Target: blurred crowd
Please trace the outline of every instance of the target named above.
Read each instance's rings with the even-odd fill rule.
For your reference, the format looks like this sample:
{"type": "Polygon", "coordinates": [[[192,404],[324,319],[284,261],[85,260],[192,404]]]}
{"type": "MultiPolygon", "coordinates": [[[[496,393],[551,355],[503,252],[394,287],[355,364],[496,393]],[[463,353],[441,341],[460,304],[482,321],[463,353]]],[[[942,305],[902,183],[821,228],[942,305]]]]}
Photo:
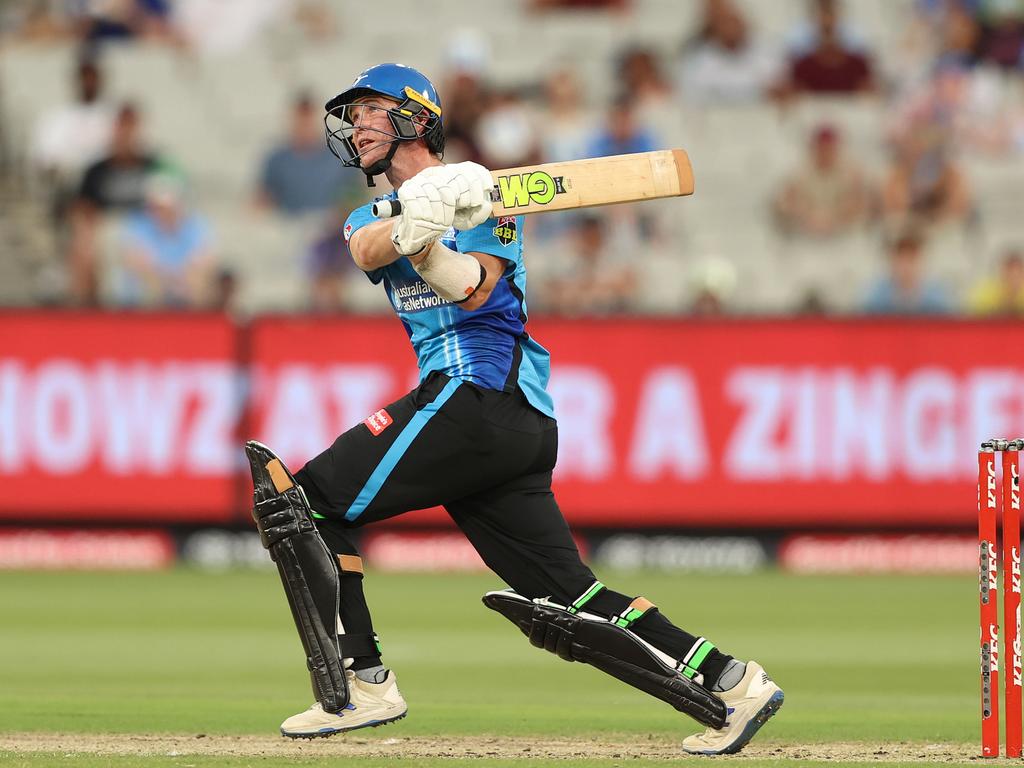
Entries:
{"type": "MultiPolygon", "coordinates": [[[[443,72],[431,73],[442,95],[448,161],[473,160],[494,168],[652,150],[669,146],[664,117],[678,106],[764,103],[781,111],[814,96],[874,100],[888,106],[877,134],[888,150],[888,167],[879,175],[854,160],[842,126],[822,121],[806,134],[802,160],[777,180],[762,205],[780,239],[827,248],[853,233],[872,233],[886,265],[864,289],[856,309],[869,314],[1024,315],[1024,244],[1003,243],[987,262],[997,265],[970,285],[948,285],[930,272],[929,255],[934,240],[977,225],[979,208],[972,182],[958,158],[965,148],[999,159],[1024,155],[1024,116],[998,95],[1024,86],[1024,0],[911,0],[913,8],[894,67],[880,67],[871,39],[847,18],[841,0],[810,0],[781,45],[761,38],[736,0],[702,0],[698,25],[681,33],[675,52],[630,44],[609,64],[615,80],[601,120],[592,119],[587,86],[569,58],[540,82],[496,83],[487,78],[487,44],[469,34],[452,40],[443,72]]],[[[74,98],[40,116],[27,149],[35,193],[57,233],[58,286],[39,300],[68,305],[236,309],[239,276],[225,263],[214,220],[195,202],[189,168],[148,142],[146,104],[120,100],[106,88],[105,52],[110,45],[169,46],[186,58],[199,50],[247,45],[247,35],[285,8],[310,36],[329,35],[339,22],[329,2],[273,0],[55,0],[0,4],[0,28],[7,38],[75,46],[79,53],[72,77],[74,98]],[[220,26],[246,17],[229,35],[220,26]]],[[[322,104],[330,95],[300,91],[282,111],[280,139],[251,171],[252,192],[244,204],[263,217],[317,218],[316,230],[294,265],[307,282],[307,309],[344,312],[353,271],[340,231],[348,213],[371,196],[361,173],[342,167],[323,145],[322,104]]],[[[636,266],[646,248],[672,249],[661,210],[642,204],[530,218],[527,239],[554,255],[531,281],[531,310],[580,316],[641,312],[645,284],[636,266]]],[[[685,271],[686,297],[676,313],[707,316],[745,311],[742,290],[729,259],[716,257],[685,271]]],[[[527,3],[540,26],[548,13],[633,14],[631,0],[533,0],[527,3]]],[[[826,313],[833,310],[821,296],[810,294],[792,312],[826,313]]]]}

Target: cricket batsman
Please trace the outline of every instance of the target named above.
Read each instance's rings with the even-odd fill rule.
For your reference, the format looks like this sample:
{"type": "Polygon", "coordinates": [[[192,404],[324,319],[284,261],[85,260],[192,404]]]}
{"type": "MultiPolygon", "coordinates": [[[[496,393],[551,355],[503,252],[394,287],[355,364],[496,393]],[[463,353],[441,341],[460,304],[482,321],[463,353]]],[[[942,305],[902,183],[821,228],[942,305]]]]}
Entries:
{"type": "Polygon", "coordinates": [[[368,205],[353,211],[343,230],[353,261],[375,285],[382,283],[418,357],[419,386],[347,431],[293,475],[268,447],[252,441],[245,446],[254,481],[254,515],[263,542],[276,562],[306,655],[316,703],[280,725],[285,737],[312,738],[397,721],[408,712],[393,671],[385,667],[362,586],[363,567],[351,529],[413,510],[442,505],[490,568],[511,588],[486,594],[483,603],[508,618],[536,645],[567,660],[587,663],[673,706],[706,727],[682,742],[687,753],[722,754],[738,752],[783,704],[783,693],[757,662],[734,659],[705,638],[676,627],[649,599],[620,593],[604,585],[582,561],[550,487],[557,450],[557,422],[548,392],[549,353],[528,334],[521,217],[491,217],[491,174],[478,163],[443,164],[445,138],[440,97],[425,75],[399,64],[380,64],[361,73],[349,87],[325,104],[328,146],[347,166],[360,167],[373,187],[373,177],[383,173],[396,191],[380,199],[399,200],[402,212],[395,219],[377,220],[368,205]]]}

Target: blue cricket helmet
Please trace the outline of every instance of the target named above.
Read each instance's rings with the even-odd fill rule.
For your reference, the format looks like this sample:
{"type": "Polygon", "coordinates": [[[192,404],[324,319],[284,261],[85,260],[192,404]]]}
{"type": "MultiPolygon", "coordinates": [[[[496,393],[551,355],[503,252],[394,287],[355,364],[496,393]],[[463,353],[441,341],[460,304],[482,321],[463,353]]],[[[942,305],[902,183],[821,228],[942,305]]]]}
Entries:
{"type": "Polygon", "coordinates": [[[325,123],[328,148],[347,166],[361,168],[372,186],[372,177],[387,170],[400,142],[423,139],[431,151],[440,156],[443,152],[445,141],[441,112],[440,99],[435,88],[428,78],[415,69],[401,64],[385,63],[370,68],[361,73],[350,86],[326,103],[325,123]],[[355,127],[349,118],[349,109],[356,100],[370,96],[382,96],[398,102],[396,106],[386,110],[394,133],[379,132],[388,137],[391,147],[386,157],[367,168],[361,167],[361,156],[352,139],[355,127]],[[425,127],[421,134],[417,129],[417,120],[425,127]]]}

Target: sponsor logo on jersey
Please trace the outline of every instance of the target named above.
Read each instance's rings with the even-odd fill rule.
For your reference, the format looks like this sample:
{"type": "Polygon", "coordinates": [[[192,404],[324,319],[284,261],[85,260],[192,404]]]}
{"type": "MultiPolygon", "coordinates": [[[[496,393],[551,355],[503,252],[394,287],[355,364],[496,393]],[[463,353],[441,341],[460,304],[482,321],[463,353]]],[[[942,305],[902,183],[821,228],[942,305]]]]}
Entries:
{"type": "Polygon", "coordinates": [[[545,171],[534,171],[507,176],[500,176],[498,180],[499,194],[502,205],[506,208],[525,207],[532,202],[541,205],[547,205],[554,199],[555,195],[565,193],[564,176],[553,177],[545,171]]]}
{"type": "Polygon", "coordinates": [[[421,280],[398,284],[392,286],[391,295],[391,301],[396,310],[407,313],[425,310],[450,304],[449,301],[438,296],[428,284],[421,280]]]}
{"type": "Polygon", "coordinates": [[[392,418],[385,409],[381,409],[376,412],[363,421],[374,436],[378,436],[389,426],[394,422],[392,418]]]}
{"type": "Polygon", "coordinates": [[[350,223],[345,225],[343,232],[345,241],[348,242],[351,236],[353,229],[352,225],[350,223]]]}
{"type": "Polygon", "coordinates": [[[497,225],[492,231],[494,235],[502,245],[507,246],[512,243],[517,241],[518,237],[517,232],[516,218],[513,216],[503,216],[498,219],[497,225]]]}

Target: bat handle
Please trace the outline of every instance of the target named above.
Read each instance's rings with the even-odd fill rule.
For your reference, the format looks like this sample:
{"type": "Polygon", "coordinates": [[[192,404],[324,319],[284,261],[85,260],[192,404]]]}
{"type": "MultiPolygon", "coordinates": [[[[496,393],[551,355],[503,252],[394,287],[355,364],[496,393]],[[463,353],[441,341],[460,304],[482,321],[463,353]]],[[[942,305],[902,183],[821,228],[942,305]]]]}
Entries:
{"type": "MultiPolygon", "coordinates": [[[[395,217],[401,215],[402,211],[402,203],[396,199],[387,199],[374,202],[371,209],[374,216],[380,219],[385,219],[395,217]]],[[[497,185],[490,190],[489,195],[492,203],[498,203],[502,201],[497,185]]]]}
{"type": "Polygon", "coordinates": [[[372,209],[373,215],[380,219],[384,219],[394,217],[400,215],[402,210],[402,205],[400,201],[396,200],[382,200],[373,204],[372,209]]]}

